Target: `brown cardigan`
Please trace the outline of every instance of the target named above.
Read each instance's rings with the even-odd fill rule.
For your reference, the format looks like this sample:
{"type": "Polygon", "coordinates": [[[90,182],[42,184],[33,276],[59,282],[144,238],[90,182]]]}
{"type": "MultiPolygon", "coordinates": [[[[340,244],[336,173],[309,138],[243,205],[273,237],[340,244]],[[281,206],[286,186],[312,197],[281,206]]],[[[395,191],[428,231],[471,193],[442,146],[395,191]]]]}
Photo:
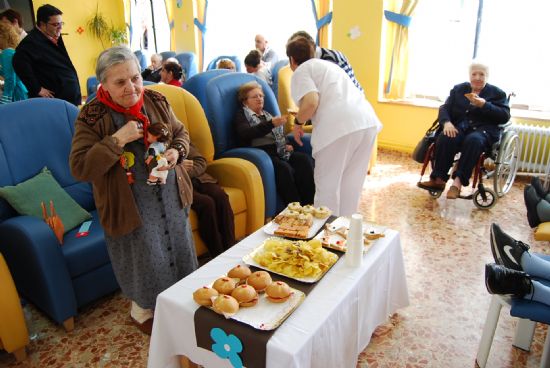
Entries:
{"type": "Polygon", "coordinates": [[[192,169],[188,173],[191,179],[195,178],[201,183],[217,183],[217,180],[206,172],[207,164],[206,160],[201,154],[197,148],[190,141],[189,152],[187,159],[193,161],[193,165],[192,169]]]}
{"type": "MultiPolygon", "coordinates": [[[[122,148],[117,145],[111,136],[116,130],[109,108],[95,99],[82,108],[75,124],[75,131],[69,160],[72,174],[78,180],[91,182],[93,186],[94,197],[101,224],[108,235],[115,236],[121,236],[129,233],[142,225],[142,220],[137,208],[131,189],[127,181],[125,171],[119,163],[119,159],[123,152],[122,148]]],[[[171,144],[180,143],[184,148],[182,158],[186,158],[189,151],[189,135],[183,124],[175,116],[165,97],[156,91],[145,89],[144,94],[144,104],[150,123],[163,122],[170,128],[173,137],[171,144]]],[[[188,206],[192,203],[192,186],[191,181],[185,169],[179,164],[175,167],[181,207],[188,206]]]]}

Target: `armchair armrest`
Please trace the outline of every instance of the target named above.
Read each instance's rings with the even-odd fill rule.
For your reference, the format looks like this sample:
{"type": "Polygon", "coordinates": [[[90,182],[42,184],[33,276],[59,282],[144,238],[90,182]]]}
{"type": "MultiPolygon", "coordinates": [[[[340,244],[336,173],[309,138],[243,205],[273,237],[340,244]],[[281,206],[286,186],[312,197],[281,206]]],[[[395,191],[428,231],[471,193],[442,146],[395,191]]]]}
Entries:
{"type": "Polygon", "coordinates": [[[221,156],[226,158],[230,157],[239,158],[252,162],[257,168],[262,179],[265,202],[265,217],[275,217],[277,210],[277,192],[273,164],[267,153],[257,148],[243,147],[239,148],[236,148],[225,151],[221,156]]]}
{"type": "Polygon", "coordinates": [[[9,270],[2,255],[0,253],[0,296],[1,294],[0,303],[0,342],[2,342],[6,351],[11,353],[23,348],[29,343],[29,337],[19,297],[14,284],[9,270]]]}
{"type": "Polygon", "coordinates": [[[242,189],[245,195],[247,207],[247,226],[246,233],[250,234],[259,228],[264,224],[265,205],[264,190],[260,174],[255,165],[243,159],[233,158],[221,158],[210,163],[207,168],[207,172],[218,180],[220,185],[242,189]]]}
{"type": "Polygon", "coordinates": [[[69,272],[60,246],[53,232],[45,222],[35,217],[29,216],[17,216],[0,223],[0,251],[4,256],[9,266],[16,285],[19,292],[58,323],[60,323],[77,314],[77,305],[69,272]]]}
{"type": "Polygon", "coordinates": [[[295,141],[294,137],[292,133],[287,134],[287,138],[297,152],[301,152],[309,154],[311,156],[312,152],[311,139],[311,133],[305,133],[302,139],[303,146],[299,146],[295,141]]]}

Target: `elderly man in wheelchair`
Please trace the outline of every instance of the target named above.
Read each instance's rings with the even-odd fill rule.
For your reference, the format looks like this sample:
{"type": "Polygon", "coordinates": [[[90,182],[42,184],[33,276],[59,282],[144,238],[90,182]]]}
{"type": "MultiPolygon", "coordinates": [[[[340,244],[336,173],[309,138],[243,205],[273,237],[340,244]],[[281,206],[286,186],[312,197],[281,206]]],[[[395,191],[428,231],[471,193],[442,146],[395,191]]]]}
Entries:
{"type": "MultiPolygon", "coordinates": [[[[481,193],[480,207],[487,206],[486,190],[481,182],[484,158],[494,155],[495,163],[500,166],[502,162],[497,157],[501,154],[502,148],[497,145],[510,117],[509,99],[503,91],[497,87],[487,83],[488,71],[487,65],[473,61],[469,68],[470,82],[465,82],[454,86],[444,104],[440,107],[438,116],[439,126],[438,134],[435,143],[435,148],[431,147],[428,151],[422,174],[427,166],[427,161],[431,161],[432,170],[429,181],[419,181],[417,186],[430,192],[432,196],[439,197],[445,188],[451,167],[456,163],[451,175],[454,180],[447,193],[447,199],[465,198],[469,199],[473,196],[462,197],[460,193],[463,186],[468,186],[475,167],[474,187],[479,179],[480,184],[478,188],[481,193]],[[460,152],[459,159],[455,163],[455,156],[460,152]]],[[[511,151],[512,157],[508,157],[506,166],[495,168],[499,178],[495,178],[495,190],[499,197],[509,190],[508,184],[510,173],[516,171],[515,163],[519,142],[511,130],[506,139],[502,141],[506,145],[505,150],[511,151]],[[498,183],[506,173],[506,184],[498,183]]],[[[510,152],[502,152],[503,156],[510,156],[510,152]]],[[[478,205],[475,192],[473,201],[478,205]]]]}

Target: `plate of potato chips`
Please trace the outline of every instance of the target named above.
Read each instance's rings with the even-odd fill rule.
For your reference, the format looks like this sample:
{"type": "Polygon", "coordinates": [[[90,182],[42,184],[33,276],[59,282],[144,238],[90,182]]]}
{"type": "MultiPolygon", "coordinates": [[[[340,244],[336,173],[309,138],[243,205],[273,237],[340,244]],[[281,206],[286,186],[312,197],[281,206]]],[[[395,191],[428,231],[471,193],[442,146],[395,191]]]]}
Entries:
{"type": "Polygon", "coordinates": [[[323,248],[320,239],[314,239],[307,241],[285,239],[277,237],[271,237],[249,254],[242,258],[246,264],[260,268],[300,281],[308,283],[316,282],[335,264],[338,259],[337,255],[323,248]]]}

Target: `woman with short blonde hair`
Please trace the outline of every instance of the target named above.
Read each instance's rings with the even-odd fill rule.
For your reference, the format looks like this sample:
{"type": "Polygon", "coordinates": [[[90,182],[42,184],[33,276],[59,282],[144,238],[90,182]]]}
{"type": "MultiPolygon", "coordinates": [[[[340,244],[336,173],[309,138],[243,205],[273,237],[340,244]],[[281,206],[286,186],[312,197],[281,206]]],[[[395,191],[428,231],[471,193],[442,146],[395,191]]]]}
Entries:
{"type": "Polygon", "coordinates": [[[12,61],[15,49],[19,43],[20,38],[14,27],[9,24],[4,22],[0,22],[0,48],[2,52],[0,56],[0,75],[4,77],[4,89],[0,103],[3,104],[15,101],[23,100],[28,98],[28,93],[27,89],[15,72],[13,68],[12,61]]]}

